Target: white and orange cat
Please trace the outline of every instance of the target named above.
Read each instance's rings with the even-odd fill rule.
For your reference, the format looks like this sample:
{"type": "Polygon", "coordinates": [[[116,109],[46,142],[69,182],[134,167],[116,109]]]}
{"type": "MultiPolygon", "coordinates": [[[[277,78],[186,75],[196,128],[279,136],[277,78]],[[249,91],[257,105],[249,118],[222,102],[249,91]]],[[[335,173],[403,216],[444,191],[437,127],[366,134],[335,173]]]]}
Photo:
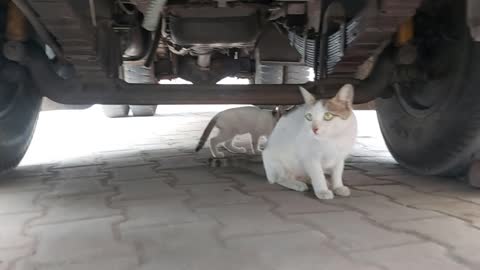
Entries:
{"type": "Polygon", "coordinates": [[[279,184],[287,188],[302,192],[308,190],[307,182],[312,184],[316,196],[320,199],[332,199],[335,194],[339,196],[350,196],[350,189],[343,184],[342,176],[344,168],[344,162],[354,146],[357,130],[357,123],[352,108],[354,89],[352,85],[347,84],[340,89],[334,98],[326,100],[316,100],[314,96],[305,89],[300,88],[305,103],[281,118],[273,130],[262,156],[267,177],[269,182],[279,184]],[[328,184],[325,175],[329,175],[331,180],[328,184]]]}

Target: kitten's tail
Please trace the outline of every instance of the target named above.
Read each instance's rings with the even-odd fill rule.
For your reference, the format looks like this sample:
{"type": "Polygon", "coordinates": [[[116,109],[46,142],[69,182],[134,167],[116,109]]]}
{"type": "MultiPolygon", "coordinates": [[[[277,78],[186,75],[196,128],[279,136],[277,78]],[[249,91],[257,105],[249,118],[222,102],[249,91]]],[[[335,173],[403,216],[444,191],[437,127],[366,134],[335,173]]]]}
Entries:
{"type": "Polygon", "coordinates": [[[196,148],[195,147],[195,152],[198,152],[203,147],[211,132],[215,126],[219,115],[217,114],[212,118],[206,127],[203,133],[200,138],[196,148]]]}

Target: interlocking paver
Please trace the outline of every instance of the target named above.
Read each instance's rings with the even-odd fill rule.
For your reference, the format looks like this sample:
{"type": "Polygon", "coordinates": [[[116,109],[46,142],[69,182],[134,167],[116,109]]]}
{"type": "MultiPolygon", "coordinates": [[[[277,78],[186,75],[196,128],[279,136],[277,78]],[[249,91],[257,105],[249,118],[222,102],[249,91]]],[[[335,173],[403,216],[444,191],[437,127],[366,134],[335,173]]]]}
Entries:
{"type": "Polygon", "coordinates": [[[44,195],[46,197],[53,197],[68,196],[84,194],[102,193],[104,192],[113,191],[113,186],[106,186],[102,184],[102,181],[105,181],[110,178],[103,176],[98,177],[78,178],[48,182],[54,186],[52,191],[44,195]]]}
{"type": "Polygon", "coordinates": [[[137,242],[142,246],[143,252],[143,261],[139,269],[145,270],[164,269],[178,269],[183,270],[196,269],[200,270],[219,269],[233,269],[237,270],[246,269],[262,269],[260,264],[257,263],[252,251],[248,251],[243,253],[233,250],[227,250],[217,238],[217,231],[221,226],[213,221],[204,221],[202,222],[197,222],[146,228],[125,230],[122,237],[127,241],[133,241],[137,242]]]}
{"type": "Polygon", "coordinates": [[[313,196],[306,196],[302,193],[291,191],[271,191],[267,192],[255,192],[251,193],[259,197],[264,198],[269,201],[273,202],[277,206],[273,209],[279,213],[285,214],[306,213],[319,212],[340,211],[344,211],[344,209],[340,207],[324,203],[313,196]]]}
{"type": "Polygon", "coordinates": [[[438,245],[431,243],[421,243],[419,244],[413,244],[395,247],[385,248],[371,251],[355,253],[353,256],[358,259],[374,263],[390,270],[403,270],[407,269],[412,270],[423,270],[427,269],[446,270],[466,270],[470,268],[457,262],[448,255],[446,249],[438,245]]]}
{"type": "Polygon", "coordinates": [[[50,187],[43,182],[51,177],[46,176],[33,176],[22,178],[17,179],[13,179],[8,177],[3,177],[3,175],[0,179],[0,194],[20,192],[27,191],[46,190],[50,187]]]}
{"type": "Polygon", "coordinates": [[[80,178],[91,177],[106,176],[106,173],[105,173],[100,170],[101,166],[99,165],[94,165],[90,166],[85,166],[71,167],[52,169],[52,172],[55,172],[55,177],[51,180],[64,179],[69,179],[80,178]]]}
{"type": "MultiPolygon", "coordinates": [[[[337,269],[375,270],[418,269],[480,269],[478,237],[480,225],[480,193],[461,182],[443,178],[416,176],[399,167],[388,153],[377,126],[371,127],[372,119],[362,119],[363,113],[359,113],[359,136],[353,153],[346,163],[344,182],[351,186],[352,196],[345,198],[337,197],[328,201],[317,200],[312,191],[300,193],[267,182],[260,156],[252,157],[233,155],[231,164],[225,168],[212,168],[208,166],[209,151],[206,147],[198,153],[192,152],[204,128],[215,112],[177,113],[168,107],[158,107],[163,113],[157,117],[116,119],[98,118],[65,123],[68,128],[55,133],[44,133],[52,129],[41,122],[38,134],[24,164],[16,170],[0,176],[0,269],[55,270],[113,269],[117,270],[150,269],[210,270],[337,269]],[[42,139],[42,146],[63,144],[55,148],[39,147],[38,138],[42,139]],[[45,157],[47,164],[37,165],[39,157],[45,157]],[[94,127],[96,133],[83,133],[86,129],[94,127]],[[362,127],[362,121],[370,126],[362,127]]],[[[59,125],[60,118],[54,118],[55,126],[59,125]]]]}
{"type": "Polygon", "coordinates": [[[374,186],[358,187],[359,189],[374,192],[378,194],[384,195],[394,200],[406,205],[411,205],[443,203],[447,203],[458,202],[458,200],[450,198],[443,196],[428,193],[420,192],[416,191],[411,188],[407,186],[401,185],[386,185],[382,186],[374,186]]]}
{"type": "Polygon", "coordinates": [[[41,213],[24,213],[22,214],[18,214],[6,215],[1,218],[2,222],[0,222],[0,253],[2,253],[2,249],[12,248],[16,248],[25,247],[33,243],[33,238],[25,235],[24,232],[24,225],[31,220],[37,217],[41,216],[41,213]]]}
{"type": "Polygon", "coordinates": [[[209,171],[205,166],[200,167],[188,168],[185,169],[172,171],[171,174],[175,177],[176,181],[175,180],[175,185],[185,185],[213,183],[228,182],[232,182],[232,180],[221,176],[218,176],[209,171]]]}
{"type": "Polygon", "coordinates": [[[445,203],[427,204],[418,206],[424,209],[428,209],[451,216],[470,222],[474,224],[480,228],[480,205],[468,202],[443,202],[445,203]]]}
{"type": "Polygon", "coordinates": [[[237,190],[233,185],[221,183],[219,184],[188,185],[180,187],[191,194],[191,198],[187,203],[192,207],[209,207],[221,205],[236,204],[258,202],[262,202],[263,200],[253,196],[245,194],[237,190]]]}
{"type": "Polygon", "coordinates": [[[0,215],[6,214],[10,214],[26,212],[38,211],[42,210],[42,207],[33,201],[40,195],[41,191],[24,191],[26,192],[6,193],[0,195],[0,215]]]}
{"type": "Polygon", "coordinates": [[[359,269],[378,269],[372,266],[353,261],[327,244],[328,240],[325,235],[317,231],[303,231],[301,232],[292,232],[231,239],[226,241],[227,248],[232,248],[241,252],[254,252],[253,259],[259,260],[262,264],[266,266],[264,269],[273,269],[284,270],[295,269],[299,270],[324,269],[344,270],[359,269]]]}
{"type": "Polygon", "coordinates": [[[179,189],[175,189],[170,186],[166,183],[160,180],[142,180],[138,181],[120,182],[116,184],[119,190],[119,194],[113,197],[112,201],[145,200],[143,199],[161,198],[169,196],[178,196],[185,195],[185,191],[179,189]]]}
{"type": "MultiPolygon", "coordinates": [[[[129,219],[120,225],[120,229],[140,228],[156,226],[180,224],[183,223],[189,223],[207,219],[209,218],[207,216],[193,211],[187,207],[185,202],[188,198],[188,196],[179,196],[177,197],[156,198],[152,200],[137,201],[129,203],[128,205],[121,205],[125,210],[125,215],[129,219]]],[[[113,207],[118,206],[114,202],[113,207]]]]}
{"type": "Polygon", "coordinates": [[[302,224],[282,218],[273,214],[271,211],[272,206],[256,203],[258,204],[249,204],[231,205],[200,209],[197,211],[200,213],[205,213],[217,220],[223,225],[219,233],[222,238],[226,238],[253,235],[257,235],[282,232],[307,230],[309,228],[302,224]]]}
{"type": "Polygon", "coordinates": [[[439,216],[440,214],[433,211],[416,209],[403,206],[390,201],[382,196],[369,196],[365,197],[353,197],[346,200],[333,200],[331,203],[335,205],[342,205],[366,214],[367,216],[376,221],[385,223],[404,220],[411,220],[439,216]]]}
{"type": "Polygon", "coordinates": [[[290,216],[295,220],[301,220],[307,222],[321,231],[329,235],[340,248],[349,251],[354,251],[374,249],[410,243],[419,242],[421,239],[403,232],[396,232],[385,228],[369,221],[361,215],[355,212],[346,211],[344,212],[331,212],[316,214],[307,214],[290,216]]]}
{"type": "Polygon", "coordinates": [[[112,174],[112,182],[131,181],[142,179],[150,179],[155,178],[155,179],[164,177],[168,174],[162,173],[157,173],[154,169],[154,165],[148,165],[146,166],[134,166],[130,167],[112,168],[104,169],[104,171],[112,174]]]}
{"type": "MultiPolygon", "coordinates": [[[[18,248],[0,249],[0,270],[7,270],[12,269],[13,266],[17,260],[32,253],[34,251],[30,248],[26,247],[27,248],[18,248]]],[[[21,269],[18,267],[14,268],[17,269],[21,269]]]]}
{"type": "Polygon", "coordinates": [[[33,225],[40,225],[60,223],[87,219],[91,219],[109,216],[118,215],[120,214],[120,210],[111,208],[106,205],[107,199],[111,197],[114,193],[100,193],[96,194],[92,194],[79,196],[46,197],[40,200],[39,202],[47,208],[46,214],[42,217],[33,221],[33,225]]]}
{"type": "Polygon", "coordinates": [[[418,233],[454,249],[454,253],[458,254],[458,256],[470,261],[478,267],[480,267],[480,258],[478,254],[466,253],[464,251],[473,250],[479,250],[480,246],[480,229],[472,227],[471,225],[461,220],[449,217],[440,217],[429,219],[394,223],[392,226],[406,231],[410,231],[418,233]]]}
{"type": "Polygon", "coordinates": [[[350,186],[355,186],[376,185],[383,185],[390,184],[394,183],[392,181],[384,180],[379,179],[371,176],[366,175],[361,172],[357,170],[356,171],[352,170],[345,170],[343,176],[343,180],[345,185],[350,186]]]}
{"type": "Polygon", "coordinates": [[[92,219],[53,225],[40,226],[31,229],[29,233],[37,237],[38,245],[34,255],[25,259],[24,265],[33,265],[37,269],[63,269],[67,269],[72,265],[78,269],[80,265],[91,265],[96,262],[103,262],[107,261],[112,265],[116,265],[116,261],[133,264],[137,261],[137,255],[133,246],[114,239],[112,228],[113,224],[123,221],[123,217],[110,217],[108,218],[92,219]]]}

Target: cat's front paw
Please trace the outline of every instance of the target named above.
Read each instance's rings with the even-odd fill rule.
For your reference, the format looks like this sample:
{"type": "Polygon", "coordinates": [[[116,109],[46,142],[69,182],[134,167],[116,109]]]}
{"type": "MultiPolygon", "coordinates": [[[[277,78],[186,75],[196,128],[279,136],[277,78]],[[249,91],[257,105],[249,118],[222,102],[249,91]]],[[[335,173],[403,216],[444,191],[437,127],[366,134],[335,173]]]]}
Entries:
{"type": "Polygon", "coordinates": [[[334,197],[334,195],[332,191],[328,190],[323,190],[319,191],[316,191],[315,194],[317,197],[318,198],[322,200],[326,200],[333,199],[334,197]]]}
{"type": "Polygon", "coordinates": [[[333,190],[335,194],[336,195],[344,197],[346,197],[350,196],[351,193],[349,188],[345,186],[340,186],[342,187],[338,187],[333,190]]]}

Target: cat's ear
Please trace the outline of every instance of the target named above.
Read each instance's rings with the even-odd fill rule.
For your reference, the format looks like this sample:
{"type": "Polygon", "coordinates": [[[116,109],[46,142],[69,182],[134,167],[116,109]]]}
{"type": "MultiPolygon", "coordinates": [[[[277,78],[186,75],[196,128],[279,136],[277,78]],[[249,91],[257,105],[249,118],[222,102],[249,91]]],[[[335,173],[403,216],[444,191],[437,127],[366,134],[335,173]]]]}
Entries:
{"type": "Polygon", "coordinates": [[[354,89],[353,85],[349,84],[345,84],[338,92],[336,96],[335,95],[335,100],[342,102],[347,103],[349,107],[352,107],[354,96],[354,89]]]}
{"type": "Polygon", "coordinates": [[[314,105],[316,101],[316,98],[309,92],[304,88],[302,87],[300,87],[300,91],[302,95],[305,102],[305,104],[310,105],[314,105]]]}

